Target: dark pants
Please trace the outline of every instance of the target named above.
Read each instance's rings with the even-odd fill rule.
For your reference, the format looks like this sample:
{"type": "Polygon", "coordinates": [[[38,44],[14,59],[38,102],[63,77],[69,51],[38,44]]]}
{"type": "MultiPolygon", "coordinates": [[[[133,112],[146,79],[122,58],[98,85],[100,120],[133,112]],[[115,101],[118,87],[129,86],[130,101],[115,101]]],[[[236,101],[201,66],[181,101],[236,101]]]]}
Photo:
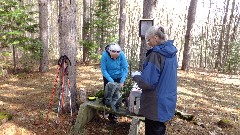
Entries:
{"type": "Polygon", "coordinates": [[[166,127],[165,123],[163,122],[155,121],[145,118],[145,135],[165,135],[166,127]]]}

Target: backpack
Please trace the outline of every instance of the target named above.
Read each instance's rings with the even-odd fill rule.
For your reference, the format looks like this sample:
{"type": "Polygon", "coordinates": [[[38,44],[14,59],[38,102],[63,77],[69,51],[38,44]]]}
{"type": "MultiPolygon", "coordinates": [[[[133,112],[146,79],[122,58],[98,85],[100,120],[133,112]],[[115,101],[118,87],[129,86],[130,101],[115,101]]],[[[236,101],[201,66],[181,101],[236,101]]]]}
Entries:
{"type": "Polygon", "coordinates": [[[130,113],[138,114],[139,113],[140,105],[140,99],[142,91],[138,86],[136,82],[133,86],[133,87],[130,92],[128,99],[128,109],[130,113]]]}
{"type": "Polygon", "coordinates": [[[121,105],[122,101],[122,96],[121,89],[122,89],[120,85],[118,84],[120,83],[113,82],[115,83],[109,82],[108,82],[105,87],[104,94],[104,104],[111,107],[116,113],[121,105]]]}

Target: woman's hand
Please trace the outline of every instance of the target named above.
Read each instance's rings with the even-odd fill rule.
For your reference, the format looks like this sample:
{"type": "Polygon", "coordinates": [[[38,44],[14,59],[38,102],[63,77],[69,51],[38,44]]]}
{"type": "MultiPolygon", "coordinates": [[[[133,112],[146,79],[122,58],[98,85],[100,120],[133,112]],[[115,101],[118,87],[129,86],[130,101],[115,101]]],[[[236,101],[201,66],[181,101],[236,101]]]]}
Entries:
{"type": "Polygon", "coordinates": [[[123,90],[123,86],[124,84],[123,83],[119,83],[119,84],[123,90]]]}
{"type": "Polygon", "coordinates": [[[135,71],[131,73],[131,75],[132,79],[135,75],[141,75],[141,72],[137,71],[135,71]]]}

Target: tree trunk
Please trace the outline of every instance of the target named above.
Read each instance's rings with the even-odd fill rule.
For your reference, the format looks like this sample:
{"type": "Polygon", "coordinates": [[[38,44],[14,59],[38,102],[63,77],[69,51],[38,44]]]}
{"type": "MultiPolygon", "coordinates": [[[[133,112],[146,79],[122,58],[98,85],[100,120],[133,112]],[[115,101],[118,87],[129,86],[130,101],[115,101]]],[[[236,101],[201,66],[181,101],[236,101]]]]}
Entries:
{"type": "MultiPolygon", "coordinates": [[[[83,29],[81,30],[83,30],[82,34],[83,32],[82,37],[83,41],[87,42],[91,40],[90,37],[90,27],[89,29],[90,23],[90,16],[89,14],[90,10],[89,12],[90,5],[90,1],[88,0],[83,0],[83,29]]],[[[83,62],[86,62],[87,57],[88,59],[87,53],[88,55],[88,50],[86,46],[83,46],[83,62]]]]}
{"type": "Polygon", "coordinates": [[[76,79],[76,0],[70,0],[72,1],[65,0],[61,0],[59,3],[59,32],[60,38],[59,36],[60,50],[60,54],[61,56],[65,55],[69,58],[71,62],[71,66],[68,68],[69,72],[69,75],[68,75],[70,82],[70,90],[72,95],[71,96],[72,102],[73,112],[76,112],[78,108],[77,107],[77,98],[76,79]]]}
{"type": "Polygon", "coordinates": [[[48,71],[48,66],[49,62],[48,57],[48,52],[49,38],[48,17],[49,19],[48,15],[50,2],[49,0],[39,0],[39,16],[40,32],[40,38],[42,42],[43,47],[42,51],[42,55],[41,57],[39,69],[40,72],[44,72],[48,71]]]}
{"type": "Polygon", "coordinates": [[[120,13],[119,28],[119,44],[124,51],[125,45],[125,33],[126,17],[126,0],[120,0],[120,13]]]}
{"type": "Polygon", "coordinates": [[[202,68],[203,58],[203,48],[205,36],[203,36],[207,33],[204,33],[204,28],[202,25],[202,36],[200,38],[200,43],[201,41],[200,48],[200,56],[199,67],[202,68]]]}
{"type": "Polygon", "coordinates": [[[16,72],[16,64],[17,66],[16,61],[16,54],[15,45],[13,45],[12,47],[13,51],[12,49],[13,53],[13,64],[14,70],[13,68],[15,74],[16,72]]]}
{"type": "MultiPolygon", "coordinates": [[[[206,32],[205,36],[204,40],[205,38],[205,46],[204,59],[205,59],[204,62],[204,68],[208,68],[206,67],[210,65],[209,61],[207,64],[207,60],[211,59],[209,53],[208,55],[209,50],[208,52],[209,45],[208,47],[209,41],[209,31],[210,17],[210,12],[211,14],[210,10],[209,10],[207,18],[207,25],[205,27],[206,32]]],[[[211,8],[211,4],[210,2],[210,6],[211,8]]]]}
{"type": "Polygon", "coordinates": [[[217,58],[215,62],[215,68],[219,70],[220,70],[220,67],[218,67],[222,65],[222,52],[223,44],[223,40],[225,36],[225,27],[227,20],[228,11],[229,1],[231,0],[227,0],[227,6],[226,4],[225,14],[223,20],[222,28],[219,41],[217,56],[217,58]]]}
{"type": "Polygon", "coordinates": [[[235,2],[235,0],[233,0],[232,3],[232,7],[230,16],[228,25],[227,26],[225,41],[224,40],[225,44],[224,46],[223,61],[223,68],[225,68],[225,66],[227,63],[226,64],[228,57],[229,51],[229,47],[230,33],[231,28],[234,14],[235,2]]]}
{"type": "MultiPolygon", "coordinates": [[[[156,8],[157,0],[144,0],[143,5],[143,19],[150,19],[153,17],[154,11],[155,6],[156,8]]],[[[141,38],[140,57],[139,55],[140,59],[139,66],[139,70],[142,70],[142,66],[145,58],[146,56],[147,48],[145,38],[141,38]]]]}
{"type": "MultiPolygon", "coordinates": [[[[230,40],[232,42],[237,40],[237,36],[236,38],[237,34],[237,33],[239,29],[238,30],[240,23],[240,14],[239,14],[235,16],[235,20],[234,24],[233,31],[230,37],[231,37],[230,40]]],[[[230,50],[231,50],[231,49],[230,48],[230,50]]]]}
{"type": "Polygon", "coordinates": [[[189,67],[190,53],[190,48],[191,48],[189,44],[191,36],[191,32],[193,25],[195,21],[195,19],[197,4],[198,0],[191,0],[190,5],[188,11],[187,26],[187,30],[185,36],[184,50],[183,53],[182,67],[181,69],[186,71],[189,67]]]}

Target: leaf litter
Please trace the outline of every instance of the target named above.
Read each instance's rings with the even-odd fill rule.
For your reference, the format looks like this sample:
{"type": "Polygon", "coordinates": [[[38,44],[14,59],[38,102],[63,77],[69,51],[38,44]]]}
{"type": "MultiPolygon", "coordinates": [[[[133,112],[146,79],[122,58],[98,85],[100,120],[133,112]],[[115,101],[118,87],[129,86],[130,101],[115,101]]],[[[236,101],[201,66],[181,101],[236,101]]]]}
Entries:
{"type": "MultiPolygon", "coordinates": [[[[240,131],[240,76],[236,75],[228,75],[215,72],[198,69],[194,69],[187,72],[179,70],[178,73],[178,93],[177,110],[194,115],[194,120],[190,122],[175,116],[171,121],[167,122],[167,134],[172,135],[197,135],[201,134],[206,135],[237,135],[240,131]],[[227,123],[220,123],[225,121],[227,123]]],[[[45,73],[33,72],[34,73],[15,75],[10,75],[0,80],[0,112],[7,112],[13,116],[11,120],[0,123],[0,135],[54,135],[67,135],[71,130],[72,126],[70,114],[62,114],[62,124],[56,124],[56,113],[52,109],[49,114],[49,122],[45,124],[45,120],[48,108],[49,100],[57,72],[57,66],[51,66],[49,72],[45,73]]],[[[108,120],[102,117],[102,115],[97,115],[93,120],[86,124],[83,135],[127,135],[131,121],[131,118],[122,117],[118,118],[118,123],[115,125],[111,125],[108,120]]],[[[100,68],[98,64],[88,65],[83,65],[77,64],[77,89],[86,91],[86,95],[93,95],[99,90],[103,88],[103,83],[100,68]]],[[[140,135],[144,135],[144,124],[142,123],[139,133],[140,135]]],[[[57,100],[55,95],[53,102],[53,108],[57,106],[57,100]]]]}

